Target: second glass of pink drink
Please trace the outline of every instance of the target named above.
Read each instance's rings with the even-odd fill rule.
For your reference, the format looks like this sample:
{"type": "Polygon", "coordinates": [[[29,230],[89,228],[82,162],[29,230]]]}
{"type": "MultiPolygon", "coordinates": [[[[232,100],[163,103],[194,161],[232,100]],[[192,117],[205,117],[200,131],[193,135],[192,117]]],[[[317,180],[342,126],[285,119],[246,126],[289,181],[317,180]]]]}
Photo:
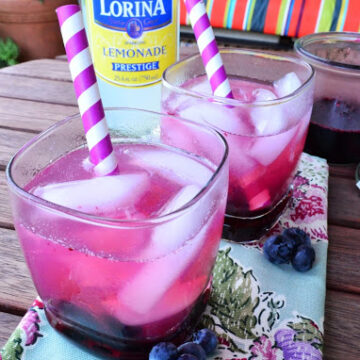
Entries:
{"type": "Polygon", "coordinates": [[[7,169],[7,178],[11,194],[15,226],[36,288],[45,305],[46,315],[52,326],[75,341],[106,356],[130,359],[144,359],[153,344],[163,340],[184,340],[187,331],[192,330],[205,305],[209,290],[210,276],[220,240],[226,203],[228,176],[227,144],[220,134],[208,127],[170,116],[132,109],[108,109],[106,115],[110,122],[116,121],[117,130],[112,132],[112,140],[119,166],[119,174],[112,176],[96,177],[90,164],[80,116],[75,116],[59,123],[23,147],[12,159],[7,169]],[[188,144],[181,142],[166,130],[170,125],[176,128],[176,122],[191,135],[188,144]],[[206,143],[212,143],[211,149],[206,147],[206,143]]]}
{"type": "MultiPolygon", "coordinates": [[[[229,188],[224,233],[225,238],[237,241],[256,240],[272,227],[283,210],[291,194],[291,184],[306,137],[313,101],[313,70],[308,64],[295,58],[271,55],[259,52],[233,49],[220,51],[235,99],[213,97],[200,55],[192,56],[169,67],[163,74],[162,110],[167,113],[207,124],[221,131],[229,144],[230,154],[230,167],[229,188]]],[[[180,127],[177,131],[179,138],[184,133],[180,127]]],[[[213,145],[208,143],[209,149],[213,145]]]]}

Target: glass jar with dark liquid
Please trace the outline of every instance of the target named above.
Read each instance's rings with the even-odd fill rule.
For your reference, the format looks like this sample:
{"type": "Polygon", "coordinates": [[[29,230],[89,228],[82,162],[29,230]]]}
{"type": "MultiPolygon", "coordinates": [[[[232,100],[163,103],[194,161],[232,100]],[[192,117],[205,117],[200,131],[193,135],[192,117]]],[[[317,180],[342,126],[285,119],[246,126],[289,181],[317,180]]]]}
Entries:
{"type": "Polygon", "coordinates": [[[305,151],[311,154],[326,158],[330,163],[354,163],[360,161],[360,33],[330,32],[309,35],[298,39],[295,44],[295,49],[300,56],[315,68],[315,87],[314,102],[309,131],[305,147],[305,151]]]}

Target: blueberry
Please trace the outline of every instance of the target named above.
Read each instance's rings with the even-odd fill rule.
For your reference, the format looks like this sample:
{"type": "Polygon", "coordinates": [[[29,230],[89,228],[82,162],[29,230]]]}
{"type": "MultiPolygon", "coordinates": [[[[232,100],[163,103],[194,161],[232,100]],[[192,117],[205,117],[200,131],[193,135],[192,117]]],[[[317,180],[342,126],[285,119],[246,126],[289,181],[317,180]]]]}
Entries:
{"type": "Polygon", "coordinates": [[[311,242],[310,238],[305,231],[302,230],[298,228],[290,228],[283,231],[282,235],[294,243],[294,247],[296,248],[301,245],[304,245],[311,246],[311,242]]]}
{"type": "Polygon", "coordinates": [[[191,354],[183,354],[176,360],[197,360],[199,359],[195,356],[191,354]]]}
{"type": "Polygon", "coordinates": [[[304,245],[300,245],[297,250],[292,260],[292,264],[295,270],[300,271],[298,272],[303,272],[307,271],[311,269],[314,261],[315,259],[315,253],[314,249],[310,246],[304,245]]]}
{"type": "Polygon", "coordinates": [[[206,354],[204,349],[198,344],[194,342],[188,342],[183,344],[178,347],[178,351],[180,355],[185,354],[189,354],[193,355],[199,360],[206,360],[206,354]]]}
{"type": "Polygon", "coordinates": [[[202,346],[202,347],[205,351],[206,355],[210,355],[214,352],[216,348],[218,343],[216,335],[214,332],[208,329],[202,329],[198,331],[193,335],[194,342],[202,346]]]}
{"type": "Polygon", "coordinates": [[[153,347],[150,352],[149,356],[149,360],[176,360],[178,356],[178,351],[175,345],[171,343],[165,342],[161,342],[153,347]]]}
{"type": "Polygon", "coordinates": [[[281,235],[273,235],[267,239],[265,243],[263,249],[265,257],[271,262],[275,264],[281,264],[288,263],[292,258],[295,251],[294,242],[289,240],[281,235]]]}

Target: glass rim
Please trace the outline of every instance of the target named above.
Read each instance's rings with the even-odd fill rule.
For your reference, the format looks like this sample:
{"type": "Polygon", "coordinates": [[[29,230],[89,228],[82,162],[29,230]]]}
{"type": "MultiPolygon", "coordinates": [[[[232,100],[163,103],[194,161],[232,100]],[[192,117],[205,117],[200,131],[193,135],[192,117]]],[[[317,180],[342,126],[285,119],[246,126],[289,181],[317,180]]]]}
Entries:
{"type": "Polygon", "coordinates": [[[360,41],[360,34],[353,32],[321,32],[304,36],[296,40],[294,44],[294,48],[297,53],[302,56],[308,61],[312,62],[316,65],[324,67],[324,65],[331,70],[333,69],[349,71],[355,73],[360,71],[360,65],[352,64],[330,60],[327,59],[314,54],[306,49],[306,45],[319,43],[325,40],[334,41],[341,41],[349,43],[358,42],[360,41]]]}
{"type": "Polygon", "coordinates": [[[288,102],[300,95],[310,86],[314,78],[315,72],[311,64],[309,64],[303,60],[295,57],[279,55],[255,50],[248,50],[233,48],[220,48],[219,50],[220,54],[235,53],[246,55],[255,56],[281,61],[286,61],[298,64],[308,69],[310,74],[301,86],[291,93],[285,96],[271,100],[261,101],[245,101],[217,96],[210,94],[205,94],[187,89],[181,88],[180,86],[174,85],[168,80],[168,74],[176,69],[179,65],[186,66],[191,61],[198,57],[202,63],[201,55],[199,54],[192,55],[184,59],[178,61],[170,66],[163,72],[162,79],[162,85],[170,90],[181,94],[203,99],[204,97],[209,101],[235,107],[241,106],[246,107],[270,106],[288,102]]]}
{"type": "MultiPolygon", "coordinates": [[[[113,111],[130,111],[143,112],[157,116],[165,116],[169,118],[177,119],[181,121],[206,130],[214,134],[223,145],[224,151],[220,161],[211,177],[198,193],[182,206],[174,211],[160,216],[156,216],[143,219],[132,219],[128,220],[122,219],[117,219],[101,216],[93,215],[45,200],[27,191],[16,183],[12,175],[12,168],[19,157],[33,145],[66,123],[77,118],[81,118],[80,112],[66,117],[35,136],[21,147],[11,158],[6,167],[5,172],[7,183],[11,191],[24,198],[35,203],[41,207],[54,212],[73,217],[80,220],[100,226],[114,228],[147,227],[170,221],[185,213],[197,203],[204,196],[207,189],[217,180],[219,173],[227,160],[229,152],[228,145],[223,135],[218,131],[210,127],[178,116],[170,115],[154,111],[137,108],[123,107],[106,107],[104,112],[113,111]]],[[[87,147],[86,142],[83,146],[87,147]]]]}

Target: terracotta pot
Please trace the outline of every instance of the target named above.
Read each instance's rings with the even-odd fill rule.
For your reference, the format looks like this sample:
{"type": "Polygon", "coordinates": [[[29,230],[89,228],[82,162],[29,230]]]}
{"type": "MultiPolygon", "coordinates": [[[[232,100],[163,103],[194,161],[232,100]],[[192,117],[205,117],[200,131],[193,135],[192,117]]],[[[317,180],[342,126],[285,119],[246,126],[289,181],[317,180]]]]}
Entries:
{"type": "Polygon", "coordinates": [[[65,52],[62,41],[56,14],[55,9],[60,6],[71,3],[77,3],[77,0],[44,0],[43,3],[38,0],[0,0],[0,37],[4,38],[9,37],[13,39],[18,45],[20,49],[20,61],[41,58],[52,58],[65,52]]]}

